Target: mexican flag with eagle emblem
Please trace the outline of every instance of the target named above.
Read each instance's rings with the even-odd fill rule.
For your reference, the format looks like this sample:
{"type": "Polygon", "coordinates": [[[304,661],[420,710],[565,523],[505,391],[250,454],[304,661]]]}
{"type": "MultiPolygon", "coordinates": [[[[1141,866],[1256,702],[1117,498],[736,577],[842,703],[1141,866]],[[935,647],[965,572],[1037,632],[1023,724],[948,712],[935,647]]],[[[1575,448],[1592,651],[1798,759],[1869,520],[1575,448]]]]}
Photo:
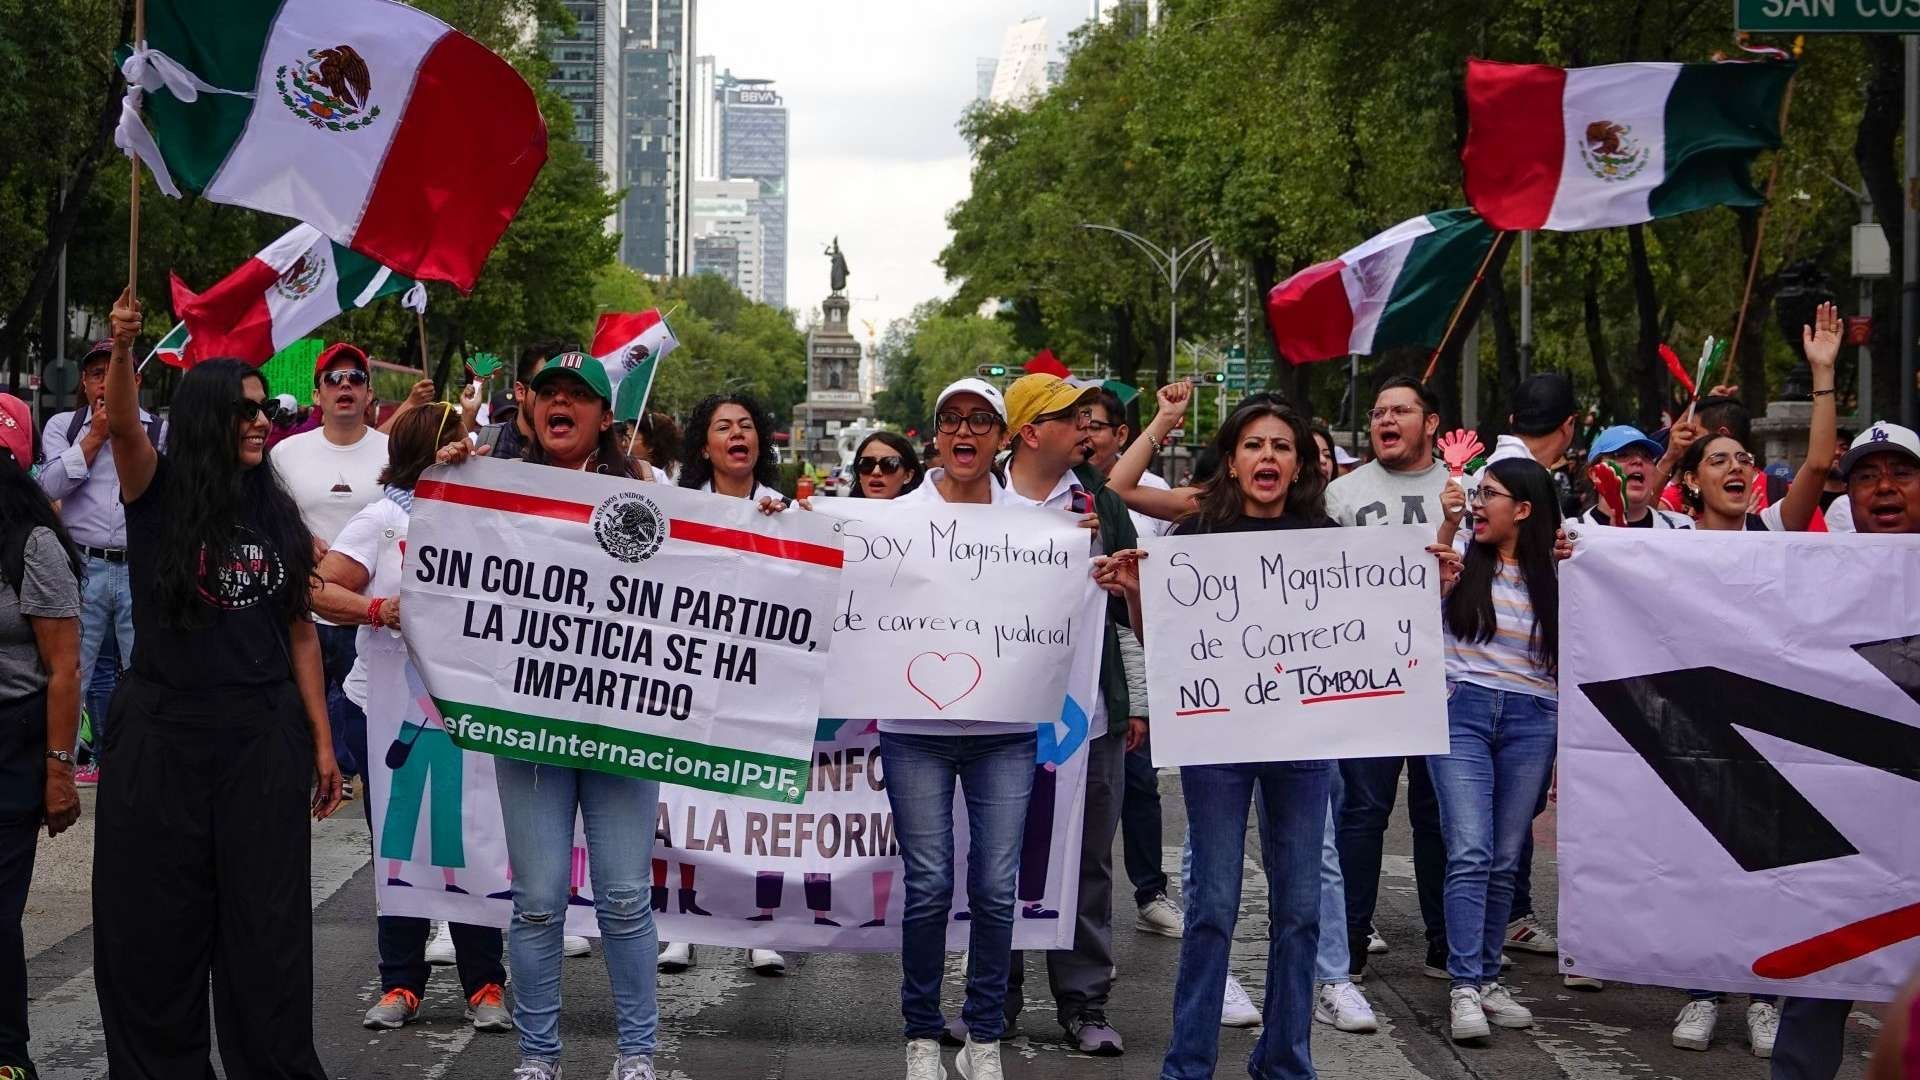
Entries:
{"type": "Polygon", "coordinates": [[[343,312],[366,306],[382,297],[399,294],[408,308],[424,312],[426,296],[422,285],[332,241],[311,226],[301,225],[285,234],[204,293],[194,294],[176,274],[171,279],[175,312],[187,334],[180,366],[189,367],[207,359],[227,357],[259,364],[343,312]]]}
{"type": "Polygon", "coordinates": [[[1463,154],[1465,192],[1472,206],[1494,229],[1574,231],[1635,224],[1718,205],[1757,206],[1765,202],[1749,175],[1756,154],[1781,146],[1781,106],[1795,67],[1792,63],[1628,63],[1577,69],[1471,60],[1466,78],[1469,130],[1463,154]]]}
{"type": "Polygon", "coordinates": [[[177,197],[181,190],[306,222],[330,238],[397,272],[471,289],[488,255],[519,209],[547,156],[547,131],[532,89],[504,59],[430,15],[390,0],[145,0],[147,36],[122,65],[130,86],[115,141],[150,165],[161,190],[177,197]]]}
{"type": "Polygon", "coordinates": [[[644,408],[661,360],[679,344],[658,308],[636,313],[605,313],[599,317],[590,351],[603,365],[614,394],[613,413],[616,420],[637,421],[644,408]]]}

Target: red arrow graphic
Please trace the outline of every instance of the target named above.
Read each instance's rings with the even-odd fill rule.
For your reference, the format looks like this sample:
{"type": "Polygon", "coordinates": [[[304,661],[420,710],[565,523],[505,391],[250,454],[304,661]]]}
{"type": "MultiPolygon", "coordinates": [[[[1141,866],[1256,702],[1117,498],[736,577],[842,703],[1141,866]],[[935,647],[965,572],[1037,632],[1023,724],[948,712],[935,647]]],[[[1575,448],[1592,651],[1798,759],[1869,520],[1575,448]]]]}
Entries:
{"type": "Polygon", "coordinates": [[[1805,977],[1898,943],[1920,936],[1920,902],[1825,932],[1759,957],[1752,965],[1754,974],[1767,979],[1792,979],[1805,977]]]}

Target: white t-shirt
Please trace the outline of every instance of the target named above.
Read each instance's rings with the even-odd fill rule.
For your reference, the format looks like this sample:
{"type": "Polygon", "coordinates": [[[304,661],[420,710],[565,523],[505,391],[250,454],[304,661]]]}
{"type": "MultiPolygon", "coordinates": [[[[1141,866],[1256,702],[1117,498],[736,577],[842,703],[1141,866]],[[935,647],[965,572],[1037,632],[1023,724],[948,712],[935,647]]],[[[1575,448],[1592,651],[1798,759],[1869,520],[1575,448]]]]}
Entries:
{"type": "Polygon", "coordinates": [[[352,516],[384,494],[378,478],[388,463],[388,436],[369,427],[357,443],[342,447],[329,442],[323,427],[286,438],[275,445],[269,456],[277,475],[292,495],[310,532],[330,546],[352,516]]]}
{"type": "MultiPolygon", "coordinates": [[[[407,534],[409,514],[391,499],[382,497],[364,508],[347,522],[332,545],[332,550],[353,561],[369,573],[371,579],[363,593],[369,598],[397,596],[401,582],[403,549],[407,534]]],[[[366,705],[368,684],[365,663],[370,650],[406,651],[401,637],[391,629],[360,626],[356,636],[357,658],[342,687],[347,698],[364,709],[366,705]]]]}
{"type": "MultiPolygon", "coordinates": [[[[1137,534],[1142,538],[1164,536],[1172,530],[1176,523],[1152,517],[1133,510],[1128,510],[1137,534]]],[[[1170,485],[1166,480],[1151,471],[1146,471],[1140,477],[1139,486],[1161,490],[1170,490],[1170,485]]]]}
{"type": "MultiPolygon", "coordinates": [[[[1694,529],[1694,522],[1688,515],[1651,507],[1648,517],[1630,523],[1629,527],[1663,529],[1694,529]]],[[[1612,527],[1611,522],[1605,518],[1605,511],[1596,505],[1583,513],[1567,519],[1566,525],[1580,524],[1601,527],[1612,527]]]]}
{"type": "Polygon", "coordinates": [[[1390,524],[1417,524],[1426,526],[1437,532],[1445,517],[1439,499],[1449,480],[1448,466],[1437,460],[1421,471],[1392,472],[1375,460],[1332,482],[1327,488],[1326,509],[1328,516],[1342,526],[1364,526],[1390,524]]]}
{"type": "Polygon", "coordinates": [[[1828,532],[1833,533],[1852,533],[1857,531],[1851,509],[1850,496],[1842,494],[1826,507],[1824,514],[1828,532]]]}
{"type": "MultiPolygon", "coordinates": [[[[750,497],[756,504],[760,499],[769,497],[783,502],[787,501],[786,497],[777,490],[762,484],[756,483],[754,490],[750,497]]],[[[701,485],[697,490],[712,493],[714,490],[710,481],[701,485]]]]}

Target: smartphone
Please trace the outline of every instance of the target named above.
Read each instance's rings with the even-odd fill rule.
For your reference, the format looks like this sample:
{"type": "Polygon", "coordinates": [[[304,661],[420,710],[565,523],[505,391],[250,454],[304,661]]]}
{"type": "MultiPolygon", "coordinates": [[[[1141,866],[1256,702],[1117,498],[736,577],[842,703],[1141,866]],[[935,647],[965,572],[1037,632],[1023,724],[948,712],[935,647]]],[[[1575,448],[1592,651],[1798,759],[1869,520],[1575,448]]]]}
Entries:
{"type": "Polygon", "coordinates": [[[1074,487],[1070,493],[1070,509],[1076,514],[1083,515],[1092,513],[1096,510],[1093,496],[1085,488],[1074,487]]]}

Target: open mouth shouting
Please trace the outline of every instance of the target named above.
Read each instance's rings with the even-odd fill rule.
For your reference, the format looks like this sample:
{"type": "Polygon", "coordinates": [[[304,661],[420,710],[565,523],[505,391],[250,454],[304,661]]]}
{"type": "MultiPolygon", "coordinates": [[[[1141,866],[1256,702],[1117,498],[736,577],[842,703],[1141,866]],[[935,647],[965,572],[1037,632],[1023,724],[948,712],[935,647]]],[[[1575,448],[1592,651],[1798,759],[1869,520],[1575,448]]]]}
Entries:
{"type": "Polygon", "coordinates": [[[1901,531],[1906,522],[1908,509],[1905,498],[1897,493],[1885,493],[1873,497],[1868,504],[1869,514],[1877,529],[1884,532],[1901,531]]]}
{"type": "Polygon", "coordinates": [[[746,466],[751,464],[753,459],[753,452],[747,441],[742,437],[729,440],[726,446],[725,455],[729,463],[738,466],[746,466]]]}
{"type": "Polygon", "coordinates": [[[981,452],[978,444],[970,440],[961,440],[954,443],[948,456],[951,465],[962,470],[968,470],[981,460],[981,452]]]}
{"type": "Polygon", "coordinates": [[[1281,471],[1277,466],[1264,464],[1255,467],[1250,476],[1251,488],[1254,493],[1271,497],[1277,495],[1281,487],[1281,471]]]}
{"type": "Polygon", "coordinates": [[[565,412],[556,410],[549,414],[546,423],[546,430],[549,435],[563,438],[570,435],[577,430],[578,424],[573,416],[565,412]]]}
{"type": "Polygon", "coordinates": [[[1747,478],[1743,476],[1730,476],[1722,482],[1722,489],[1724,493],[1733,498],[1744,500],[1750,489],[1747,478]]]}

